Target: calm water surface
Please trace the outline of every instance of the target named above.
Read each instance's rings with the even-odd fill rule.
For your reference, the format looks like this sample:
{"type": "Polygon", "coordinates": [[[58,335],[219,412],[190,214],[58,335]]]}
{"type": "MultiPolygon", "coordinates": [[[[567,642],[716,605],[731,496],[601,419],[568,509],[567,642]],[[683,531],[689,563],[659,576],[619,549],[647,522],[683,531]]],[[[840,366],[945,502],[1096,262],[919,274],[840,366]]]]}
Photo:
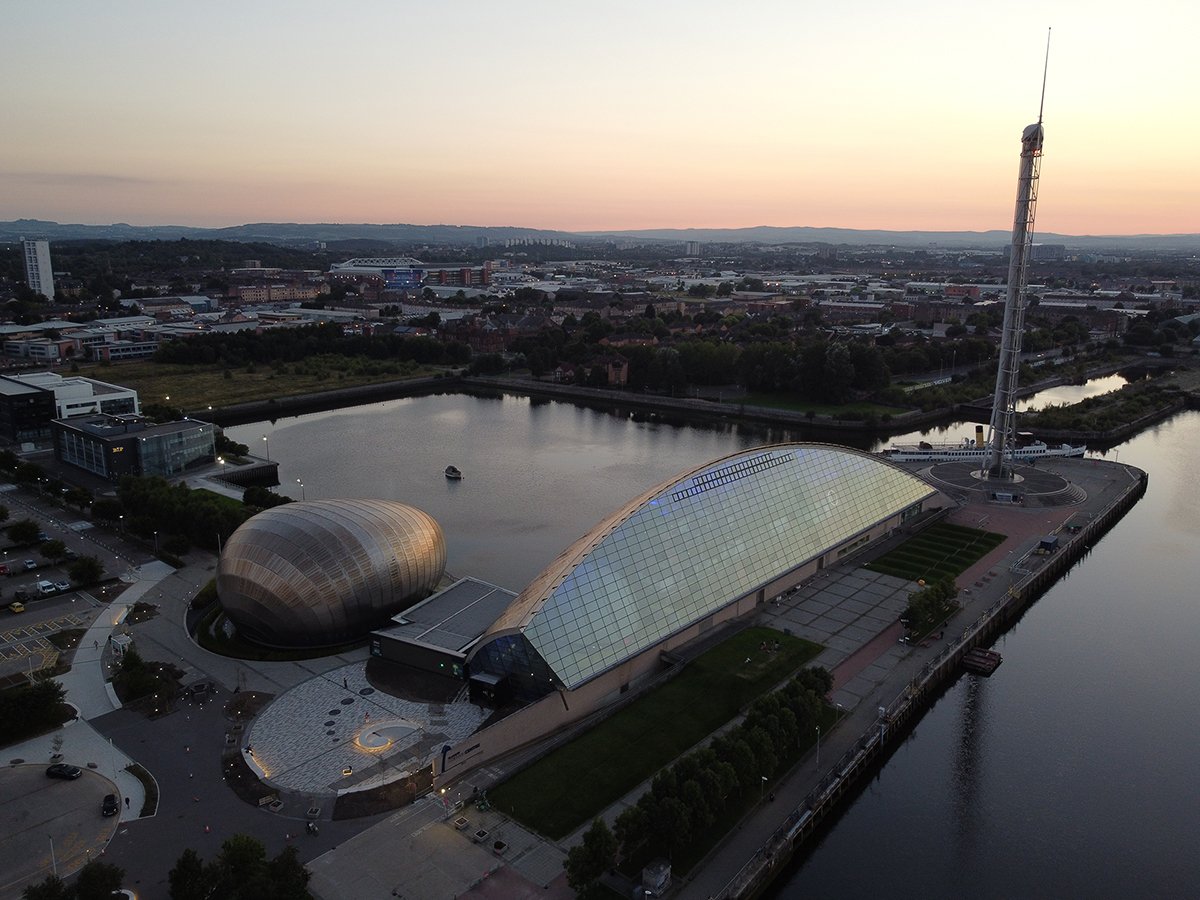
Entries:
{"type": "MultiPolygon", "coordinates": [[[[999,645],[1006,662],[991,680],[962,679],[948,691],[809,857],[782,881],[778,897],[1181,897],[1196,895],[1200,869],[1194,836],[1200,832],[1200,790],[1194,765],[1200,741],[1200,571],[1200,480],[1195,476],[1200,414],[1187,412],[1108,453],[1151,472],[1148,494],[1066,577],[1041,598],[999,645]]],[[[413,504],[435,516],[446,532],[451,573],[476,575],[517,591],[573,540],[622,503],[682,470],[749,446],[801,435],[739,426],[678,426],[555,402],[455,394],[414,398],[231,428],[230,436],[254,447],[268,434],[272,459],[280,460],[281,490],[298,498],[301,477],[308,497],[385,497],[413,504]],[[451,462],[465,472],[463,482],[448,483],[441,472],[451,462]]],[[[929,436],[952,440],[971,429],[959,423],[929,436]]]]}

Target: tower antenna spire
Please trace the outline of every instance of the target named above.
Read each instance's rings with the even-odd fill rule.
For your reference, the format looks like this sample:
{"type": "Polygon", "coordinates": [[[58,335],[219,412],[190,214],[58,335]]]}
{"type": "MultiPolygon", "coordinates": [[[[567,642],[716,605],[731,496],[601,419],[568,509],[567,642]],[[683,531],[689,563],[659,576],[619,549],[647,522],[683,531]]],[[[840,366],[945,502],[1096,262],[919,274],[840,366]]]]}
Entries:
{"type": "Polygon", "coordinates": [[[1050,45],[1050,40],[1052,29],[1048,27],[1046,48],[1044,65],[1043,80],[1039,110],[1038,124],[1041,124],[1043,120],[1043,114],[1045,93],[1048,73],[1048,60],[1050,45]]]}

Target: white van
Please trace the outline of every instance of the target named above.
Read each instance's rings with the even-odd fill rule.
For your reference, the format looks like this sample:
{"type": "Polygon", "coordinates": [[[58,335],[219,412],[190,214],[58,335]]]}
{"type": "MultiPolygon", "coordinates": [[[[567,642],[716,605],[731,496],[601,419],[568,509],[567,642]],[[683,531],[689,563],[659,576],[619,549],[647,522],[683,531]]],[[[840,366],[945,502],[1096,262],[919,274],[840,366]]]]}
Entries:
{"type": "Polygon", "coordinates": [[[36,587],[39,592],[44,595],[55,593],[56,589],[53,583],[49,581],[44,580],[36,582],[36,587]]]}

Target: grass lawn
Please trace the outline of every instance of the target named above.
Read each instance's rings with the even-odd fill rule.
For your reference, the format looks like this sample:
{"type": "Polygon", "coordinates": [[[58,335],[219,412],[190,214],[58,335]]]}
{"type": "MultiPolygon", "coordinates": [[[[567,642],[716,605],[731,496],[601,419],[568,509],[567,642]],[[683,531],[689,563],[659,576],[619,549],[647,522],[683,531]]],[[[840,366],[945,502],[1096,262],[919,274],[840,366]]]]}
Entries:
{"type": "Polygon", "coordinates": [[[230,370],[230,377],[225,377],[225,367],[219,364],[207,365],[162,364],[146,361],[91,366],[81,365],[80,375],[136,389],[143,404],[164,404],[190,411],[299,394],[314,393],[359,385],[403,380],[407,378],[432,375],[439,369],[420,368],[406,375],[397,372],[369,374],[355,373],[353,360],[323,357],[327,365],[318,371],[304,371],[302,364],[290,364],[277,371],[268,365],[258,365],[252,373],[245,368],[230,370]]]}
{"type": "Polygon", "coordinates": [[[772,688],[819,653],[819,645],[766,628],[754,627],[739,633],[688,664],[680,674],[488,793],[492,805],[555,840],[563,837],[733,718],[744,705],[772,688]],[[764,641],[781,643],[777,654],[758,649],[764,641]]]}
{"type": "Polygon", "coordinates": [[[823,404],[807,401],[793,395],[766,393],[748,393],[740,402],[748,406],[756,406],[793,411],[802,413],[811,411],[816,415],[851,419],[860,418],[870,415],[881,416],[885,414],[895,415],[908,411],[894,407],[866,402],[850,403],[842,405],[823,404]]]}
{"type": "Polygon", "coordinates": [[[956,577],[1004,541],[1006,536],[1001,534],[939,522],[865,566],[870,570],[911,580],[923,579],[929,581],[942,577],[956,577]]]}

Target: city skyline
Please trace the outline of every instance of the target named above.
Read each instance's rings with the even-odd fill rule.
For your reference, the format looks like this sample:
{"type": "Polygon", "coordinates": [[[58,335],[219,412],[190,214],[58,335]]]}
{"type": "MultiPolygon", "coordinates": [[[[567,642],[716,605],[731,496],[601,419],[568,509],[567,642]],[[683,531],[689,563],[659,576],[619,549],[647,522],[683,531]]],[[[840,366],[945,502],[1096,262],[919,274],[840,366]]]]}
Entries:
{"type": "Polygon", "coordinates": [[[182,6],[141,2],[20,4],[6,11],[9,26],[0,38],[0,72],[11,87],[0,102],[9,133],[0,160],[0,219],[35,218],[67,222],[224,226],[258,221],[450,223],[579,231],[692,227],[807,226],[899,230],[1007,230],[1011,225],[1020,133],[1036,117],[1046,25],[1055,25],[1046,102],[1046,150],[1037,230],[1070,234],[1200,233],[1200,126],[1182,116],[1200,69],[1186,42],[1200,15],[1181,3],[1152,0],[1133,17],[1114,3],[1047,2],[1035,10],[975,9],[932,0],[903,8],[872,1],[847,11],[763,2],[730,12],[716,3],[611,4],[599,15],[539,1],[496,7],[470,1],[429,10],[362,1],[334,10],[314,3],[182,6]]]}

